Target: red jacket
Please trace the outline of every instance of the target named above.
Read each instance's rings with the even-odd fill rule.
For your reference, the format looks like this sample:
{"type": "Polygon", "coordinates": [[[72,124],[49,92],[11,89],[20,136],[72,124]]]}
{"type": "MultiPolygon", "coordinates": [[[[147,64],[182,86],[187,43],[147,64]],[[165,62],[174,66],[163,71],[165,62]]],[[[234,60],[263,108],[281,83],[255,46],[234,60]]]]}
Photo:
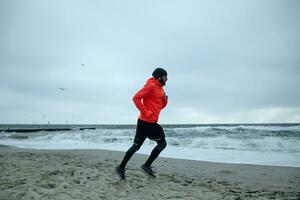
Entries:
{"type": "Polygon", "coordinates": [[[147,122],[156,123],[158,120],[160,112],[167,104],[167,98],[165,98],[165,92],[164,94],[163,86],[159,81],[152,77],[153,78],[149,78],[147,82],[142,89],[141,89],[134,95],[133,100],[137,108],[139,109],[140,113],[139,119],[140,119],[147,122]]]}

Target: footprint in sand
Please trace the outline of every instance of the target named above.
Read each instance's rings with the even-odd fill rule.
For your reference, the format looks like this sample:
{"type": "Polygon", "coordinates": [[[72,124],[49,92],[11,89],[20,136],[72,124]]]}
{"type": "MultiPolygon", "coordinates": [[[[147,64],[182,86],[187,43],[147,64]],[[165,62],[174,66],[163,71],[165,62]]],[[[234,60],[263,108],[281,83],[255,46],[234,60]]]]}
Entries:
{"type": "Polygon", "coordinates": [[[269,174],[265,173],[261,173],[261,175],[265,175],[264,176],[269,174]]]}
{"type": "Polygon", "coordinates": [[[49,176],[56,175],[57,175],[61,172],[59,170],[55,170],[48,173],[49,176]]]}
{"type": "Polygon", "coordinates": [[[54,183],[44,183],[39,185],[42,186],[40,187],[47,189],[52,189],[56,188],[56,184],[54,183]]]}
{"type": "Polygon", "coordinates": [[[76,179],[72,181],[76,184],[80,184],[80,180],[76,179]]]}
{"type": "Polygon", "coordinates": [[[237,172],[234,171],[226,170],[223,170],[219,171],[219,173],[224,174],[233,174],[237,172]]]}

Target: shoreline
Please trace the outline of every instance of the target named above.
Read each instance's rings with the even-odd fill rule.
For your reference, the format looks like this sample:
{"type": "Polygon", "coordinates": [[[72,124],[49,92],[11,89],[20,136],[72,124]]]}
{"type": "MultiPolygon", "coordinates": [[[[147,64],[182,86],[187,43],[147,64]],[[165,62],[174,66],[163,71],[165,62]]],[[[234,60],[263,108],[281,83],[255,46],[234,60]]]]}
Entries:
{"type": "MultiPolygon", "coordinates": [[[[219,164],[225,164],[244,165],[264,166],[277,167],[286,167],[299,168],[300,170],[300,166],[287,165],[273,164],[266,164],[252,163],[234,162],[218,161],[204,160],[200,160],[188,158],[176,157],[169,156],[163,155],[161,153],[160,157],[170,159],[174,159],[191,161],[195,161],[212,163],[219,164]]],[[[78,149],[69,149],[71,148],[63,149],[56,149],[52,148],[46,149],[48,148],[41,149],[37,148],[33,148],[19,147],[15,146],[7,145],[0,144],[0,149],[3,148],[11,148],[28,150],[41,151],[68,151],[81,150],[85,150],[94,151],[92,150],[98,151],[96,150],[105,151],[109,151],[123,153],[125,154],[126,151],[121,150],[105,149],[86,149],[82,148],[78,149]]],[[[149,153],[144,152],[142,153],[138,152],[135,154],[141,154],[139,155],[147,156],[151,151],[147,152],[149,153]]]]}
{"type": "Polygon", "coordinates": [[[81,199],[87,197],[94,199],[150,199],[154,198],[167,199],[171,197],[189,199],[244,199],[280,199],[285,198],[297,200],[300,196],[300,168],[295,167],[222,163],[159,157],[153,164],[157,173],[157,179],[149,179],[138,169],[149,156],[136,153],[126,166],[126,181],[119,181],[114,171],[114,167],[119,164],[125,152],[94,149],[82,149],[68,150],[24,149],[0,145],[0,165],[3,170],[0,174],[0,190],[2,195],[1,199],[14,199],[18,197],[24,199],[58,199],[64,197],[64,199],[81,199]],[[72,196],[76,194],[80,196],[72,196]]]}

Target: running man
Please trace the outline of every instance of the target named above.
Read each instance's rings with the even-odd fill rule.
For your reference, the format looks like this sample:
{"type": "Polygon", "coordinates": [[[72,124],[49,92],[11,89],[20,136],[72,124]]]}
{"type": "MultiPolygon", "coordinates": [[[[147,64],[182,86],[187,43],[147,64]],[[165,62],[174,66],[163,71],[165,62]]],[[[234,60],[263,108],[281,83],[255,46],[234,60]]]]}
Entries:
{"type": "Polygon", "coordinates": [[[161,110],[167,105],[168,101],[168,97],[165,93],[163,87],[166,83],[168,79],[166,70],[160,68],[156,68],[151,75],[154,77],[150,77],[142,89],[141,89],[134,95],[133,100],[140,113],[137,124],[136,132],[133,145],[129,148],[124,157],[120,165],[115,167],[115,171],[121,180],[125,180],[125,167],[127,163],[135,152],[139,150],[146,138],[148,138],[157,142],[156,147],[152,150],[151,154],[148,159],[141,167],[142,171],[149,176],[154,178],[156,177],[151,169],[151,165],[155,159],[159,156],[160,153],[167,145],[164,132],[161,126],[157,123],[159,116],[161,110]]]}

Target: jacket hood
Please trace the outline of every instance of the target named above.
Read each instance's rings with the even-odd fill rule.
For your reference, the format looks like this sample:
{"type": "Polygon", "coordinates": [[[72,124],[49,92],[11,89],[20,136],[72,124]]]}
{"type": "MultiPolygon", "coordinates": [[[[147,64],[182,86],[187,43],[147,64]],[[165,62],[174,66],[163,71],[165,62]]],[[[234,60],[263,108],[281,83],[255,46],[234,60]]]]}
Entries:
{"type": "Polygon", "coordinates": [[[158,80],[153,77],[152,77],[147,80],[147,84],[153,84],[157,85],[161,87],[163,87],[163,86],[158,80]]]}

